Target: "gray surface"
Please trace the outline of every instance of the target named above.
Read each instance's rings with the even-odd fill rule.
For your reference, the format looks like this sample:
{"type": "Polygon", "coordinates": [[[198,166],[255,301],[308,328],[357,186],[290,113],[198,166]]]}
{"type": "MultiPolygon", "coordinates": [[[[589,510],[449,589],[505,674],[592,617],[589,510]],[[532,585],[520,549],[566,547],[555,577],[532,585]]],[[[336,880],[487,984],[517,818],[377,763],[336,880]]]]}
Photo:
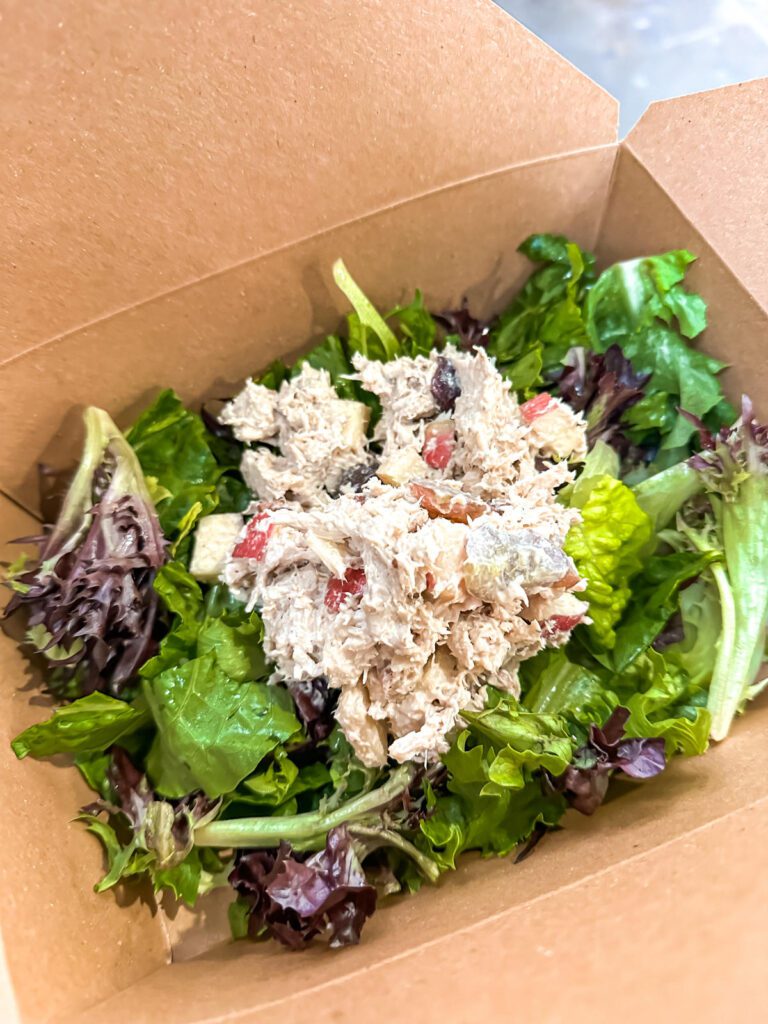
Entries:
{"type": "Polygon", "coordinates": [[[621,103],[621,134],[626,134],[651,101],[768,75],[768,0],[553,0],[496,0],[496,2],[617,97],[621,103]]]}

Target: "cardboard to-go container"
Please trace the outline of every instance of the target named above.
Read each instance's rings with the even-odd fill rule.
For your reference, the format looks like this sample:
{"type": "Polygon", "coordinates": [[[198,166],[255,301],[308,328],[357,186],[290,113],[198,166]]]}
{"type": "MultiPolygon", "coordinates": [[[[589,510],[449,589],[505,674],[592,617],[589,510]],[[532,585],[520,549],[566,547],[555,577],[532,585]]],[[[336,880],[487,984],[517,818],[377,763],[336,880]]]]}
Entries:
{"type": "MultiPolygon", "coordinates": [[[[710,302],[711,320],[703,345],[733,363],[725,381],[732,399],[746,388],[766,410],[765,355],[768,340],[766,80],[653,105],[623,144],[616,141],[617,106],[611,97],[486,0],[214,0],[207,4],[11,0],[1,13],[5,59],[3,193],[0,364],[0,478],[3,539],[36,532],[35,463],[64,463],[78,453],[80,408],[99,403],[126,423],[159,386],[173,385],[189,403],[222,394],[277,355],[293,354],[338,324],[344,304],[331,283],[331,262],[341,254],[372,299],[389,308],[419,285],[433,308],[449,307],[466,294],[482,314],[500,308],[529,270],[515,247],[531,230],[565,232],[608,262],[684,245],[700,255],[690,281],[710,302]]],[[[380,909],[366,928],[362,946],[337,953],[319,947],[302,954],[228,940],[220,899],[204,903],[199,914],[157,910],[145,892],[92,893],[103,863],[97,842],[69,820],[89,796],[75,771],[46,763],[16,762],[6,741],[47,712],[13,639],[0,639],[1,996],[3,1021],[155,1024],[393,1022],[673,1020],[720,1021],[742,1010],[764,1018],[768,883],[768,706],[758,707],[707,757],[674,764],[661,780],[626,792],[589,820],[576,817],[524,862],[469,860],[436,888],[380,909]]]]}

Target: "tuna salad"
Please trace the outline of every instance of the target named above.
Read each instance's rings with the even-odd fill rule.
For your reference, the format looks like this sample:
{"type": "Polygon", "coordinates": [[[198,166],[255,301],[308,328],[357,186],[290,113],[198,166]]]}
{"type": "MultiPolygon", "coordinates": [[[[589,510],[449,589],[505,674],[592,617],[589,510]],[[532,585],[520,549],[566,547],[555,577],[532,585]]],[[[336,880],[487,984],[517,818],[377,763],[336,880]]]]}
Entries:
{"type": "Polygon", "coordinates": [[[523,857],[572,813],[595,814],[616,777],[645,781],[724,738],[758,692],[768,613],[768,432],[745,397],[737,412],[722,394],[720,362],[697,347],[707,306],[684,282],[693,255],[681,249],[596,270],[594,256],[561,236],[533,235],[519,249],[534,267],[509,306],[474,316],[466,299],[449,310],[431,311],[421,294],[383,315],[339,260],[332,275],[351,307],[343,326],[291,365],[260,366],[258,338],[248,379],[225,390],[226,398],[192,407],[165,389],[124,433],[103,409],[86,409],[83,457],[47,522],[5,574],[10,597],[5,616],[25,617],[24,644],[54,708],[11,743],[18,757],[69,759],[95,796],[77,817],[104,846],[105,866],[98,892],[144,879],[173,914],[175,901],[196,907],[214,888],[229,887],[232,936],[271,939],[298,950],[319,939],[334,947],[355,943],[381,899],[440,881],[466,851],[523,857]]]}
{"type": "Polygon", "coordinates": [[[355,379],[381,402],[381,416],[366,444],[364,404],[337,398],[327,371],[306,367],[277,393],[250,382],[219,416],[239,440],[266,442],[244,452],[240,469],[254,496],[248,522],[234,544],[221,552],[224,581],[248,609],[258,608],[264,624],[264,648],[279,682],[323,680],[340,694],[335,716],[358,758],[369,767],[415,759],[427,765],[449,749],[449,736],[461,711],[485,706],[487,681],[518,697],[520,664],[546,647],[558,647],[586,614],[588,605],[576,596],[586,585],[562,545],[579,512],[556,502],[557,489],[574,479],[566,458],[583,461],[586,454],[585,420],[561,401],[546,395],[521,404],[484,350],[397,358],[385,364],[354,355],[355,379]],[[280,456],[265,445],[279,439],[280,456]]]}

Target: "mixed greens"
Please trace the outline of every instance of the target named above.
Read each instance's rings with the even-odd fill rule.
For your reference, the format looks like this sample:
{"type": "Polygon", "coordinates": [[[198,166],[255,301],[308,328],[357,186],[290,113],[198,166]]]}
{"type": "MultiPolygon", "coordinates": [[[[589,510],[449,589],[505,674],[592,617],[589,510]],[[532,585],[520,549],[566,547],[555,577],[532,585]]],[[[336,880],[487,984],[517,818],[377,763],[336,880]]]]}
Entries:
{"type": "Polygon", "coordinates": [[[274,389],[306,364],[327,370],[340,396],[368,404],[375,424],[379,401],[351,377],[354,352],[382,361],[443,350],[431,388],[439,409],[450,409],[457,393],[449,351],[483,346],[525,403],[553,393],[584,414],[590,451],[578,477],[558,497],[582,515],[567,537],[566,551],[587,583],[590,622],[577,626],[565,648],[546,650],[523,664],[520,700],[490,685],[485,710],[464,712],[448,752],[436,764],[368,768],[359,762],[334,717],[335,691],[322,679],[274,685],[263,647],[263,624],[220,583],[202,584],[189,573],[192,534],[202,516],[246,510],[251,496],[238,470],[242,447],[208,410],[190,412],[171,391],[163,391],[124,436],[98,408],[85,411],[85,453],[54,524],[47,526],[35,558],[22,557],[7,573],[13,595],[7,611],[27,610],[26,648],[44,661],[46,686],[59,703],[51,716],[12,741],[18,758],[69,754],[97,797],[79,816],[104,845],[108,868],[97,890],[140,877],[191,905],[217,885],[233,887],[232,935],[270,936],[295,949],[322,935],[334,946],[356,942],[379,898],[436,881],[467,849],[503,856],[523,842],[523,854],[570,809],[591,815],[603,801],[613,775],[645,780],[662,772],[672,754],[697,755],[728,734],[733,718],[758,691],[768,615],[768,429],[757,424],[746,399],[739,419],[722,394],[719,362],[691,345],[706,326],[706,306],[683,282],[693,256],[684,250],[618,264],[598,274],[593,257],[562,237],[536,234],[519,247],[538,266],[508,309],[487,322],[473,317],[467,307],[432,315],[417,291],[413,302],[382,317],[339,261],[333,275],[353,307],[343,333],[326,338],[291,367],[276,362],[258,380],[274,389]]]}

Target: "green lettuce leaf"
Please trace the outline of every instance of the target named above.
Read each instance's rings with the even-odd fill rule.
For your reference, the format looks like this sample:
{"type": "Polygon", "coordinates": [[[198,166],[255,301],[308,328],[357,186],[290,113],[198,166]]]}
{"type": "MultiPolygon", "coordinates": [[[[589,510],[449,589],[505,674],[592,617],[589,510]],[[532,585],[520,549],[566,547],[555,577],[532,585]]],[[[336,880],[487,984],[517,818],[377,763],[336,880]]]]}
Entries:
{"type": "MultiPolygon", "coordinates": [[[[232,796],[233,802],[246,802],[257,807],[280,809],[281,813],[298,813],[297,798],[304,794],[325,790],[331,782],[331,775],[326,765],[319,762],[309,764],[299,768],[284,751],[279,750],[266,769],[261,770],[243,781],[237,793],[232,796]]],[[[315,809],[311,806],[302,809],[315,809]]]]}
{"type": "Polygon", "coordinates": [[[145,704],[138,700],[131,704],[99,692],[95,692],[55,709],[48,720],[30,727],[17,736],[11,744],[15,754],[20,759],[29,755],[38,758],[64,753],[94,754],[100,753],[126,736],[149,724],[152,719],[145,704]]]}
{"type": "Polygon", "coordinates": [[[231,792],[278,745],[301,731],[287,690],[265,684],[270,672],[263,650],[263,625],[257,612],[249,612],[222,586],[216,585],[203,594],[199,585],[180,562],[169,562],[159,571],[154,585],[168,610],[173,614],[173,623],[156,656],[142,666],[143,692],[158,731],[148,757],[148,771],[155,788],[166,796],[179,797],[200,787],[212,798],[231,792]]]}
{"type": "Polygon", "coordinates": [[[684,672],[669,664],[663,655],[650,649],[617,679],[617,694],[621,703],[630,710],[630,717],[625,726],[626,735],[634,737],[664,737],[667,754],[678,753],[688,756],[700,755],[707,750],[711,719],[707,706],[707,689],[692,682],[684,672]]]}
{"type": "Polygon", "coordinates": [[[244,778],[251,774],[264,757],[301,731],[287,690],[264,683],[238,682],[224,672],[215,655],[211,653],[166,670],[153,679],[144,681],[143,693],[152,713],[158,732],[148,758],[148,770],[155,789],[167,796],[179,797],[197,788],[214,798],[234,790],[244,778]]]}
{"type": "Polygon", "coordinates": [[[401,340],[402,354],[412,357],[420,355],[427,356],[435,345],[436,335],[436,323],[424,304],[422,293],[417,289],[411,303],[404,306],[397,307],[387,315],[387,319],[396,319],[401,340]]]}
{"type": "Polygon", "coordinates": [[[522,703],[532,712],[563,716],[570,722],[574,734],[585,740],[588,727],[594,723],[603,725],[620,701],[612,688],[614,674],[595,662],[588,667],[570,659],[568,653],[575,654],[574,645],[570,643],[567,648],[547,649],[523,664],[521,671],[523,691],[522,703]]]}
{"type": "Polygon", "coordinates": [[[642,567],[641,554],[652,537],[651,521],[639,506],[631,490],[618,480],[605,475],[594,483],[581,510],[583,521],[571,527],[564,549],[574,560],[578,571],[588,581],[584,597],[589,603],[589,614],[593,621],[587,629],[592,640],[604,649],[612,649],[616,639],[614,628],[631,596],[630,582],[642,567]]]}
{"type": "Polygon", "coordinates": [[[510,697],[491,690],[487,709],[478,713],[464,713],[468,728],[460,733],[442,759],[448,770],[447,794],[438,795],[427,789],[428,817],[421,822],[422,841],[427,851],[443,870],[455,867],[457,855],[466,850],[478,849],[487,855],[505,855],[518,843],[529,837],[538,823],[554,825],[565,810],[565,802],[561,797],[544,790],[540,776],[543,768],[560,775],[569,764],[573,750],[573,740],[564,719],[555,716],[529,713],[510,697]]]}
{"type": "Polygon", "coordinates": [[[684,640],[665,648],[664,655],[667,662],[683,671],[695,686],[707,683],[711,677],[715,662],[722,623],[720,604],[716,586],[711,578],[701,576],[695,583],[680,594],[679,603],[684,635],[684,640]]]}
{"type": "Polygon", "coordinates": [[[679,462],[639,483],[633,488],[638,504],[650,516],[655,533],[662,530],[672,521],[684,504],[704,489],[699,474],[685,462],[679,462]]]}
{"type": "Polygon", "coordinates": [[[684,671],[658,652],[648,649],[625,670],[617,672],[594,663],[589,668],[569,659],[569,654],[577,654],[573,642],[564,649],[542,652],[523,667],[523,703],[527,708],[566,718],[578,745],[586,740],[590,724],[604,725],[616,707],[621,705],[629,709],[630,716],[624,730],[627,736],[639,738],[664,738],[667,756],[675,753],[691,756],[703,753],[707,748],[710,717],[706,709],[707,695],[706,688],[690,678],[684,671]]]}
{"type": "Polygon", "coordinates": [[[200,504],[199,515],[209,515],[218,505],[217,484],[221,473],[207,440],[205,427],[200,417],[188,411],[172,390],[166,390],[160,393],[152,406],[141,415],[129,432],[127,436],[138,457],[145,474],[153,479],[169,496],[159,502],[157,509],[163,531],[168,536],[172,536],[185,516],[196,502],[200,504]]]}
{"type": "Polygon", "coordinates": [[[528,280],[515,300],[501,315],[491,334],[488,347],[489,354],[496,358],[500,372],[511,381],[515,390],[524,390],[542,382],[542,375],[559,367],[571,346],[588,344],[582,312],[582,302],[587,289],[594,279],[594,257],[560,235],[531,235],[519,248],[531,261],[543,264],[528,280]]]}
{"type": "Polygon", "coordinates": [[[675,461],[686,454],[696,428],[675,409],[681,407],[715,427],[732,418],[733,412],[725,401],[718,376],[725,364],[690,346],[687,342],[697,337],[706,326],[706,306],[701,297],[686,290],[682,282],[694,256],[686,250],[675,250],[664,254],[618,263],[603,272],[589,292],[585,307],[585,319],[591,347],[602,353],[613,344],[618,344],[636,372],[651,374],[643,400],[627,413],[627,421],[633,428],[633,439],[639,441],[653,434],[660,435],[663,449],[676,450],[675,461]]]}
{"type": "Polygon", "coordinates": [[[616,640],[612,653],[612,664],[615,671],[620,672],[626,668],[650,646],[677,609],[679,588],[684,583],[695,578],[719,556],[713,552],[704,553],[685,551],[670,554],[654,556],[646,564],[642,571],[633,581],[631,601],[616,631],[616,640]]]}

